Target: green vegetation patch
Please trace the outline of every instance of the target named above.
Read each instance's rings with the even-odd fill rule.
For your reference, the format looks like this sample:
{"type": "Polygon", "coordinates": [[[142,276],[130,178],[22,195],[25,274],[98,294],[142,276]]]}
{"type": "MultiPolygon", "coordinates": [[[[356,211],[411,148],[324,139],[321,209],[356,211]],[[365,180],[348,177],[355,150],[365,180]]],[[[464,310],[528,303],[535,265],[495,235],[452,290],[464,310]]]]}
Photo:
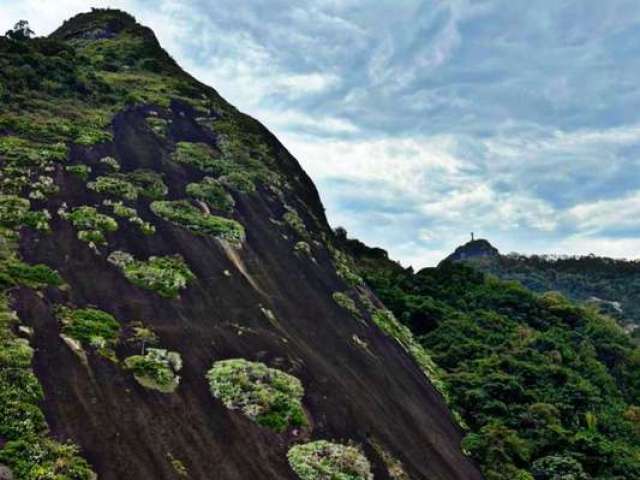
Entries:
{"type": "Polygon", "coordinates": [[[305,255],[311,257],[312,255],[312,250],[310,244],[304,241],[300,241],[295,244],[294,248],[294,252],[300,254],[305,255]]]}
{"type": "Polygon", "coordinates": [[[99,193],[131,201],[137,199],[139,195],[153,199],[159,199],[164,197],[168,193],[168,189],[162,179],[162,175],[152,170],[144,169],[141,169],[130,172],[124,173],[113,173],[109,175],[99,177],[93,182],[89,182],[88,187],[93,190],[99,193]]]}
{"type": "Polygon", "coordinates": [[[298,427],[306,425],[307,421],[301,403],[304,392],[302,384],[296,377],[258,362],[252,362],[242,359],[230,359],[215,362],[207,374],[211,392],[215,397],[222,401],[227,408],[241,410],[244,415],[261,425],[280,432],[292,427],[298,427]]]}
{"type": "Polygon", "coordinates": [[[210,177],[206,177],[197,183],[189,183],[186,188],[186,193],[192,197],[206,202],[209,207],[216,210],[227,212],[232,210],[235,204],[233,197],[227,193],[223,185],[215,179],[210,177]]]}
{"type": "Polygon", "coordinates": [[[358,447],[333,443],[323,440],[292,446],[287,455],[290,466],[301,480],[373,480],[370,463],[358,447]]]}
{"type": "Polygon", "coordinates": [[[180,255],[170,256],[151,257],[146,261],[136,260],[131,254],[120,251],[114,251],[108,256],[109,261],[120,268],[127,279],[132,283],[143,288],[153,291],[166,298],[176,298],[179,294],[195,276],[180,255]]]}
{"type": "Polygon", "coordinates": [[[164,183],[162,174],[150,169],[138,169],[133,171],[123,174],[127,180],[137,188],[140,195],[144,197],[156,200],[163,198],[168,194],[168,186],[164,183]]]}
{"type": "MultiPolygon", "coordinates": [[[[428,351],[443,373],[452,408],[461,414],[470,429],[462,446],[480,465],[487,480],[586,478],[640,478],[640,417],[634,414],[640,395],[640,347],[613,319],[600,315],[595,308],[577,305],[556,293],[537,295],[514,282],[505,282],[461,264],[445,262],[437,268],[426,268],[416,273],[388,260],[386,253],[354,244],[360,270],[378,296],[415,335],[415,339],[428,351]]],[[[378,315],[376,319],[382,327],[401,339],[405,336],[388,316],[378,315]]]]}
{"type": "Polygon", "coordinates": [[[8,442],[0,452],[0,462],[10,467],[16,480],[37,480],[44,479],[67,480],[94,480],[98,477],[92,470],[90,465],[79,455],[79,447],[70,443],[60,443],[46,438],[34,436],[28,436],[17,440],[8,442]]]}
{"type": "Polygon", "coordinates": [[[332,295],[333,300],[340,306],[357,318],[361,318],[361,313],[356,304],[355,301],[346,294],[342,292],[334,292],[332,295]]]}
{"type": "Polygon", "coordinates": [[[307,238],[309,235],[307,231],[306,227],[302,219],[297,212],[292,208],[288,206],[288,211],[284,214],[282,218],[284,222],[302,238],[307,238]]]}
{"type": "Polygon", "coordinates": [[[87,187],[99,193],[129,200],[133,200],[137,199],[139,193],[139,189],[127,179],[126,175],[122,174],[110,174],[112,175],[98,177],[94,182],[88,182],[87,187]]]}
{"type": "Polygon", "coordinates": [[[255,183],[251,176],[245,172],[239,171],[234,171],[220,177],[220,182],[225,185],[229,187],[242,193],[254,193],[256,189],[255,183]]]}
{"type": "Polygon", "coordinates": [[[263,158],[265,154],[264,148],[256,146],[253,150],[245,145],[249,137],[243,137],[243,140],[227,135],[222,135],[219,142],[222,154],[215,152],[209,145],[202,143],[178,142],[172,158],[177,162],[188,165],[210,174],[217,178],[226,185],[245,193],[250,193],[255,191],[257,183],[279,183],[279,176],[271,171],[263,158]]]}
{"type": "Polygon", "coordinates": [[[23,262],[14,258],[0,262],[0,286],[8,287],[15,285],[21,285],[36,289],[48,286],[60,286],[64,283],[58,272],[45,265],[41,264],[32,265],[23,262]]]}
{"type": "Polygon", "coordinates": [[[151,210],[157,215],[166,220],[184,227],[195,233],[206,235],[212,235],[225,240],[235,243],[240,243],[244,241],[245,235],[244,227],[236,221],[218,216],[208,214],[184,200],[176,201],[156,201],[151,204],[151,210]]]}
{"type": "Polygon", "coordinates": [[[113,201],[109,199],[103,200],[103,205],[111,207],[114,215],[127,220],[138,228],[144,235],[151,235],[155,233],[156,229],[154,225],[149,222],[147,222],[138,216],[136,209],[125,205],[122,201],[113,201]]]}
{"type": "Polygon", "coordinates": [[[31,210],[31,204],[29,200],[20,197],[16,195],[0,195],[0,226],[12,229],[16,229],[24,226],[43,231],[49,231],[49,225],[50,215],[47,210],[37,211],[31,210]]]}
{"type": "Polygon", "coordinates": [[[214,151],[211,147],[204,143],[182,142],[176,143],[176,149],[172,156],[173,159],[179,163],[191,166],[200,170],[217,175],[221,175],[225,170],[225,166],[223,161],[220,157],[216,155],[214,151]]]}
{"type": "Polygon", "coordinates": [[[56,311],[56,315],[62,324],[62,333],[80,342],[86,348],[90,346],[106,356],[112,356],[112,350],[118,342],[120,334],[120,325],[116,319],[110,314],[101,310],[93,308],[72,308],[64,306],[59,306],[56,311]]]}
{"type": "Polygon", "coordinates": [[[155,134],[163,138],[167,138],[168,128],[168,120],[154,116],[150,116],[146,117],[146,121],[149,126],[155,134]]]}
{"type": "Polygon", "coordinates": [[[100,158],[100,163],[105,166],[110,170],[113,172],[117,172],[120,171],[120,165],[116,159],[112,157],[108,156],[101,159],[100,158]]]}
{"type": "Polygon", "coordinates": [[[78,232],[78,238],[82,241],[95,245],[107,245],[106,234],[118,230],[118,223],[113,218],[107,215],[99,213],[94,207],[88,206],[75,207],[70,213],[63,208],[59,210],[60,216],[72,223],[72,224],[78,232]]]}
{"type": "Polygon", "coordinates": [[[75,165],[69,165],[65,167],[65,171],[85,181],[89,178],[92,170],[90,166],[81,164],[75,165]]]}
{"type": "Polygon", "coordinates": [[[126,368],[132,372],[136,381],[146,388],[153,389],[167,393],[172,393],[178,387],[180,380],[178,373],[182,367],[182,361],[179,353],[162,349],[154,348],[149,348],[145,355],[136,355],[126,358],[124,363],[126,368]]]}

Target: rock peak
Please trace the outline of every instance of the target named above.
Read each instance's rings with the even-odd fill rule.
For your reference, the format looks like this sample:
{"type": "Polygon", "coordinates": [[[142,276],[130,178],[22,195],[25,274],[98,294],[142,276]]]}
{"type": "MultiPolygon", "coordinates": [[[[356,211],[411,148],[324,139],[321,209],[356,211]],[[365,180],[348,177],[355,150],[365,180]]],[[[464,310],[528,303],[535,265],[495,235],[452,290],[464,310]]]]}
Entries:
{"type": "Polygon", "coordinates": [[[466,261],[474,258],[487,257],[495,257],[499,255],[499,250],[492,245],[487,239],[474,239],[460,246],[450,255],[444,260],[456,262],[466,261]]]}
{"type": "Polygon", "coordinates": [[[116,36],[123,31],[138,26],[135,17],[126,12],[120,10],[107,8],[103,9],[94,8],[89,12],[81,13],[65,21],[62,26],[53,32],[49,37],[59,40],[97,40],[116,36]]]}

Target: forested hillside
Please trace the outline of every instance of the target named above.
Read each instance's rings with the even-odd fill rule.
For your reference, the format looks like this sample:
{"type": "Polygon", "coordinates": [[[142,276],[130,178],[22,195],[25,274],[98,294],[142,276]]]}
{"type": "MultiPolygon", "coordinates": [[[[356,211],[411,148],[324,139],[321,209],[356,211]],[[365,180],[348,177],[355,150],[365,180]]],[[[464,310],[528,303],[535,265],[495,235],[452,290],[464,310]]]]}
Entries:
{"type": "Polygon", "coordinates": [[[571,299],[581,303],[588,303],[597,307],[599,311],[617,319],[624,328],[633,335],[640,338],[640,331],[635,332],[640,324],[640,261],[594,256],[540,255],[502,254],[485,239],[478,239],[460,246],[446,260],[466,263],[481,271],[492,274],[504,280],[515,280],[536,293],[557,291],[571,299]]]}
{"type": "Polygon", "coordinates": [[[367,283],[404,324],[408,326],[444,372],[443,379],[453,408],[461,414],[469,429],[463,445],[481,465],[488,480],[640,479],[640,350],[614,320],[598,313],[595,308],[577,305],[558,293],[537,294],[514,282],[503,281],[460,263],[446,261],[436,268],[427,268],[415,273],[389,260],[384,250],[368,248],[356,240],[349,240],[340,232],[343,248],[351,253],[367,283]]]}

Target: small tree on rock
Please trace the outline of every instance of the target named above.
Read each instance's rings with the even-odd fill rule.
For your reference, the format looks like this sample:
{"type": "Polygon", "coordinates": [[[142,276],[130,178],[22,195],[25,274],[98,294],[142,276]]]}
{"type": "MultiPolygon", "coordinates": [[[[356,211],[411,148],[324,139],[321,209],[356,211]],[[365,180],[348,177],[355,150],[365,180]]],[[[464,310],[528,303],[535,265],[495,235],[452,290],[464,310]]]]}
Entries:
{"type": "Polygon", "coordinates": [[[13,29],[7,31],[5,35],[9,38],[16,41],[25,41],[30,39],[35,33],[30,27],[28,20],[20,20],[14,25],[13,29]]]}

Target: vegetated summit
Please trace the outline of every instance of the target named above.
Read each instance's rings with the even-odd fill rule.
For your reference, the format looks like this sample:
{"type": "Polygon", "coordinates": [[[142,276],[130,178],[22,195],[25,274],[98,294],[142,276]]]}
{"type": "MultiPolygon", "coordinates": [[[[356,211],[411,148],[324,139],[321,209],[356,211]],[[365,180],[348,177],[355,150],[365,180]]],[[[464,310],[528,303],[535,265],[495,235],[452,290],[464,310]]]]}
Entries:
{"type": "Polygon", "coordinates": [[[516,281],[534,292],[543,293],[550,291],[558,291],[574,301],[593,305],[601,312],[614,318],[633,336],[640,339],[640,261],[602,257],[594,255],[575,256],[559,255],[525,255],[514,253],[502,254],[486,240],[480,239],[461,245],[445,261],[464,262],[481,271],[492,274],[504,280],[516,281]]]}
{"type": "Polygon", "coordinates": [[[0,259],[2,284],[0,342],[0,477],[27,479],[171,479],[394,479],[465,480],[482,478],[472,461],[460,451],[462,434],[447,407],[437,369],[424,349],[379,301],[353,269],[353,261],[338,248],[314,186],[293,157],[263,126],[225,102],[215,91],[189,76],[161,49],[153,33],[127,14],[116,10],[96,10],[72,18],[47,38],[33,38],[24,23],[0,39],[0,259]]]}

